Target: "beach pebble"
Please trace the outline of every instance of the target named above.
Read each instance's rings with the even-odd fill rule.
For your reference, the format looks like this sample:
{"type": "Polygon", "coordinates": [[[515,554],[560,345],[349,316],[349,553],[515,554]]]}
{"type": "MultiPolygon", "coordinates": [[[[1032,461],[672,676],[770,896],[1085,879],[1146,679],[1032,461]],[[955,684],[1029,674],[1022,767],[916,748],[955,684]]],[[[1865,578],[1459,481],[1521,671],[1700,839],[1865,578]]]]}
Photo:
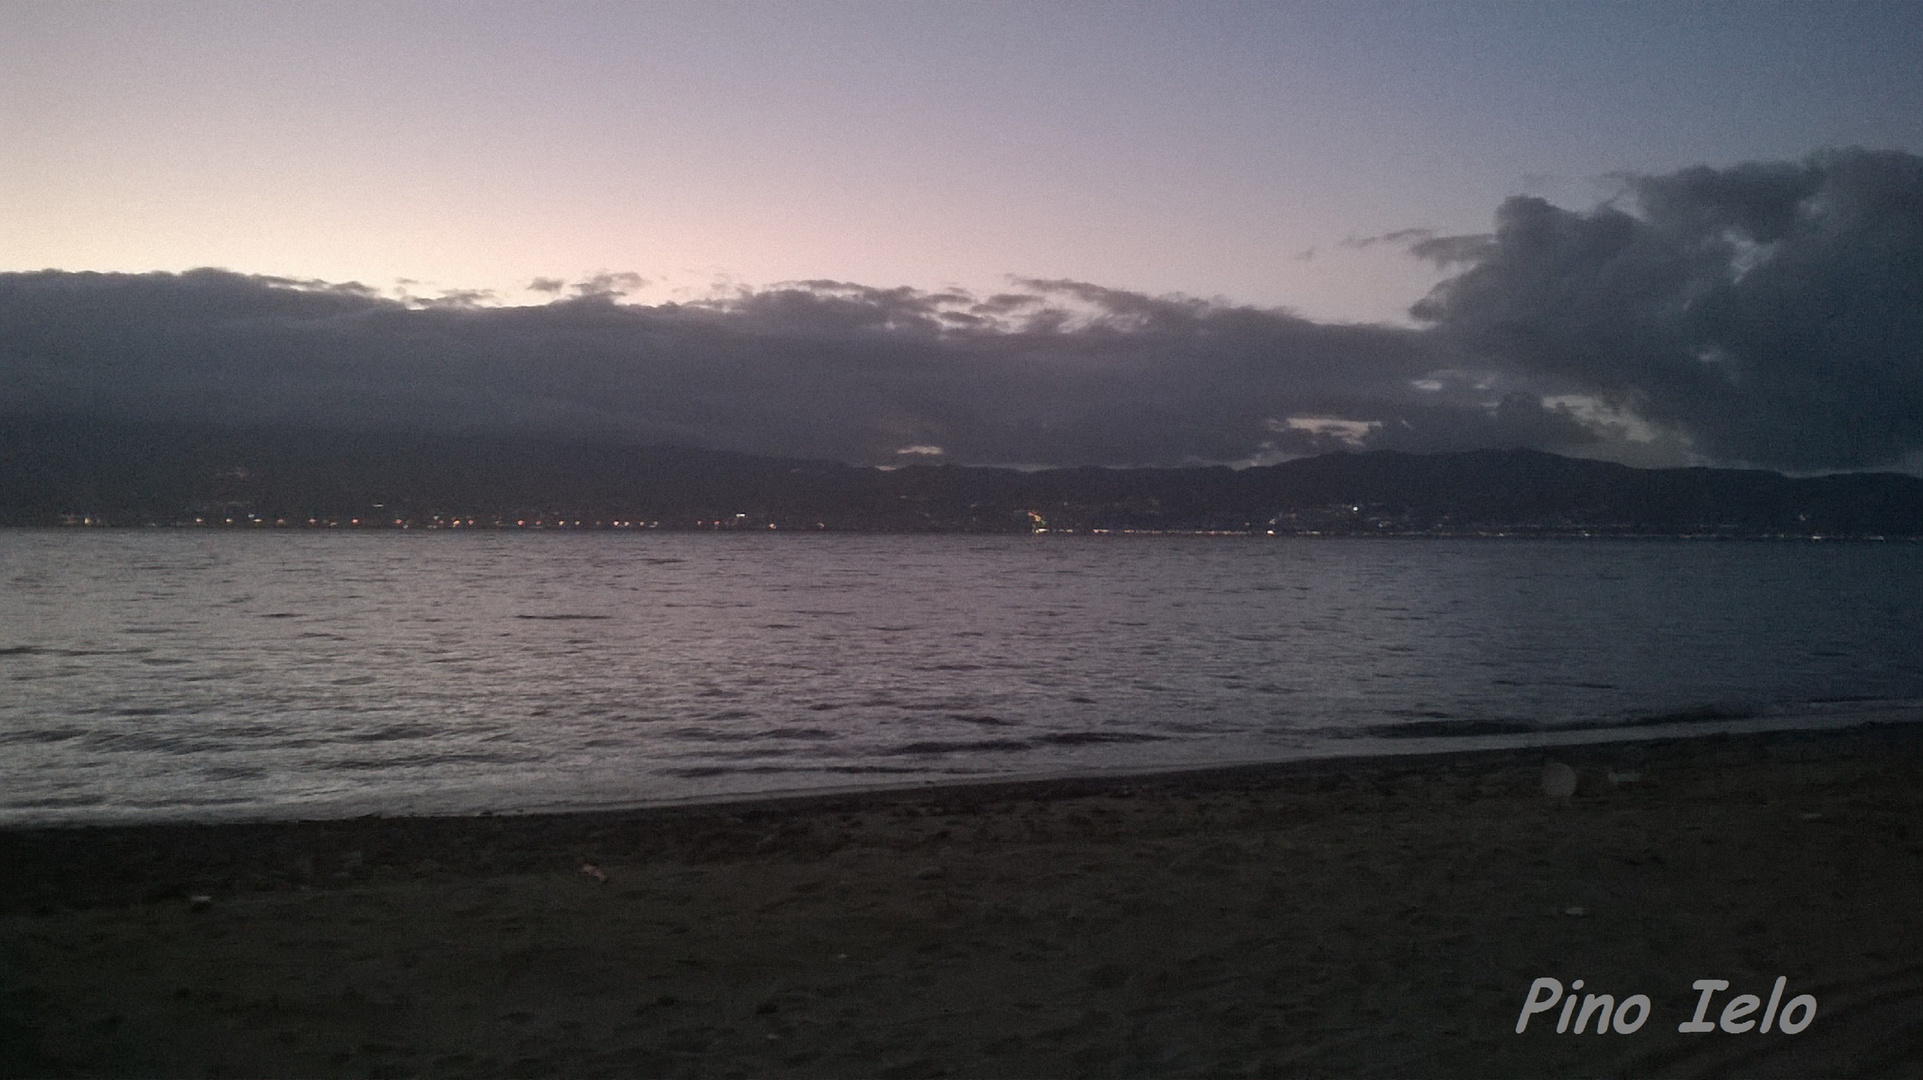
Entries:
{"type": "Polygon", "coordinates": [[[1572,906],[1565,909],[1563,913],[1568,916],[1577,917],[1584,917],[1587,913],[1586,908],[1579,906],[1572,906]]]}
{"type": "Polygon", "coordinates": [[[1545,765],[1542,774],[1542,788],[1549,797],[1559,799],[1569,799],[1574,793],[1577,786],[1577,775],[1574,769],[1564,763],[1552,761],[1545,765]]]}
{"type": "Polygon", "coordinates": [[[198,894],[187,897],[190,910],[198,912],[208,910],[212,904],[212,897],[204,894],[198,894]]]}

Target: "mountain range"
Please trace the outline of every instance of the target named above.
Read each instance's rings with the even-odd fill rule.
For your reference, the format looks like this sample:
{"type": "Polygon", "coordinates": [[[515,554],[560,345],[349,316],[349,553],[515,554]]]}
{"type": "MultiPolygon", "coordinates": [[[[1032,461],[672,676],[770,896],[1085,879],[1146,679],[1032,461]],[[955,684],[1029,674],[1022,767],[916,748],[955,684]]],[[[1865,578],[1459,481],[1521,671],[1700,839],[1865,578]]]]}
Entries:
{"type": "Polygon", "coordinates": [[[1421,455],[1393,452],[1337,453],[1257,467],[1019,469],[927,464],[886,469],[705,450],[493,435],[411,434],[353,429],[120,422],[62,416],[0,416],[0,524],[402,527],[487,527],[841,530],[891,532],[1215,532],[1340,535],[1526,535],[1923,537],[1923,479],[1897,473],[1854,473],[1795,478],[1768,471],[1707,468],[1644,469],[1523,449],[1421,455]]]}

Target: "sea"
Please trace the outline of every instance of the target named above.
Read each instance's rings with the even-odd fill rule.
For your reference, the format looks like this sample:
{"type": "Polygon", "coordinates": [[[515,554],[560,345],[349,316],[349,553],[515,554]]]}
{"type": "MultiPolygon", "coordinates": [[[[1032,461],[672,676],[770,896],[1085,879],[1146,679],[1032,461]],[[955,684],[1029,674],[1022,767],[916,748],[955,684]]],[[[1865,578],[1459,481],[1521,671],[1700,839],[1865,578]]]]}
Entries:
{"type": "Polygon", "coordinates": [[[617,807],[871,786],[905,786],[1488,747],[1542,747],[1667,735],[1914,721],[1923,716],[1923,544],[1866,542],[604,532],[73,529],[0,531],[0,826],[524,812],[617,807]]]}

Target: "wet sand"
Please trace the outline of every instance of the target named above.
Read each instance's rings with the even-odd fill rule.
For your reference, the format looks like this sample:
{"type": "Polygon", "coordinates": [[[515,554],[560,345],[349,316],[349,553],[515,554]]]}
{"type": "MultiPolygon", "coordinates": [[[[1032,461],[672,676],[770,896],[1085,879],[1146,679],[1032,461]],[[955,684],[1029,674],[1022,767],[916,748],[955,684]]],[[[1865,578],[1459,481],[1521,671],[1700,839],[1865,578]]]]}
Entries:
{"type": "Polygon", "coordinates": [[[0,832],[0,1074],[70,1076],[1539,1076],[1923,1076],[1923,724],[1844,731],[1269,766],[1169,775],[881,793],[601,814],[0,832]],[[1803,1032],[1678,1033],[1698,1000],[1693,980],[1727,979],[1707,1019],[1738,993],[1767,997],[1777,975],[1819,1007],[1803,1032]],[[1621,999],[1648,994],[1650,1019],[1632,1034],[1556,1034],[1554,1008],[1514,1031],[1530,983],[1543,975],[1621,999]],[[1543,793],[1543,764],[1552,757],[1576,768],[1579,788],[1567,801],[1543,793]]]}

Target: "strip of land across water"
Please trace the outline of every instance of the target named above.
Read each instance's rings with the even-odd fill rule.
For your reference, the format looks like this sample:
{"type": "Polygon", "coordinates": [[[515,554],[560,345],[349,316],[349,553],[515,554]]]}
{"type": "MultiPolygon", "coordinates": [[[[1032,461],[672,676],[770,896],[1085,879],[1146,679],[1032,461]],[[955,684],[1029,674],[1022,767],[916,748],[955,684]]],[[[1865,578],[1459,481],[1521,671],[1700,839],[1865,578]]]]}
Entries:
{"type": "Polygon", "coordinates": [[[590,814],[0,831],[0,1071],[8,1075],[247,1076],[1923,1076],[1923,723],[1408,758],[1308,762],[1173,774],[869,793],[590,814]],[[1647,1020],[1557,1034],[1558,1004],[1515,1026],[1537,978],[1620,1002],[1647,995],[1647,1020]],[[1779,1004],[1809,994],[1817,1010],[1797,1033],[1714,1026],[1742,993],[1767,1002],[1780,975],[1779,1004]],[[1701,999],[1696,980],[1726,980],[1705,1010],[1711,1032],[1680,1033],[1701,999]],[[1544,792],[1550,756],[1576,771],[1572,797],[1544,792]]]}

